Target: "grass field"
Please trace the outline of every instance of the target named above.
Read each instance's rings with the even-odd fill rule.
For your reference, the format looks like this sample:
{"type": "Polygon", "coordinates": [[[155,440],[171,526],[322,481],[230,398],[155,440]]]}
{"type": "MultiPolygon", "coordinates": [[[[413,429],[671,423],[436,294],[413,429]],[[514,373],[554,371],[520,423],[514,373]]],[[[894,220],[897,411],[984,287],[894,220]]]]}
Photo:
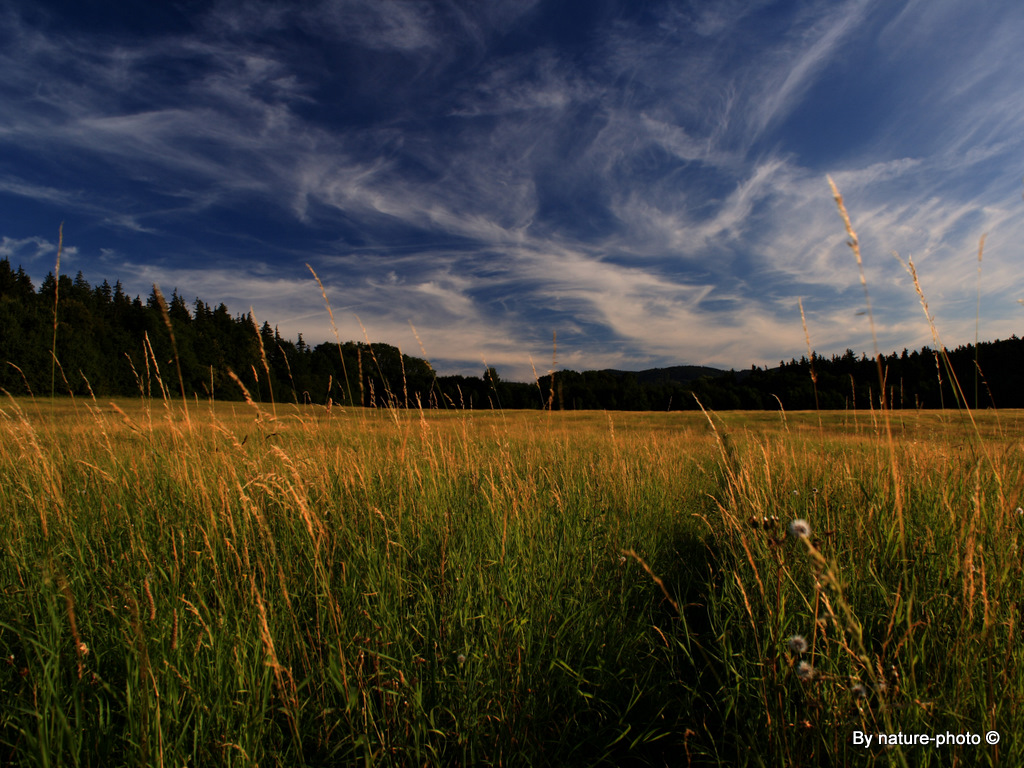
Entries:
{"type": "Polygon", "coordinates": [[[0,416],[0,765],[296,766],[301,765],[1022,765],[1024,755],[1024,645],[1021,641],[1022,413],[906,412],[877,413],[609,413],[334,410],[222,403],[106,402],[6,399],[0,416]],[[879,733],[958,737],[961,745],[878,746],[879,733]],[[796,518],[808,522],[807,537],[786,532],[796,518]],[[853,743],[857,731],[873,736],[870,747],[853,743]]]}

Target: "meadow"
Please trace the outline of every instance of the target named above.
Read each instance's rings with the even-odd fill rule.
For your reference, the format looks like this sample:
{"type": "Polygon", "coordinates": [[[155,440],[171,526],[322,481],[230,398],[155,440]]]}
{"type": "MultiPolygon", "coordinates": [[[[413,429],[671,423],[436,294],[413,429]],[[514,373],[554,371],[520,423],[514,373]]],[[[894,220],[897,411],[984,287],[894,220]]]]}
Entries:
{"type": "Polygon", "coordinates": [[[24,766],[562,765],[1018,765],[1024,762],[1024,646],[1021,642],[1022,412],[927,411],[656,413],[355,409],[211,402],[7,398],[0,414],[0,764],[24,766]],[[879,745],[878,734],[941,735],[953,744],[879,745]]]}

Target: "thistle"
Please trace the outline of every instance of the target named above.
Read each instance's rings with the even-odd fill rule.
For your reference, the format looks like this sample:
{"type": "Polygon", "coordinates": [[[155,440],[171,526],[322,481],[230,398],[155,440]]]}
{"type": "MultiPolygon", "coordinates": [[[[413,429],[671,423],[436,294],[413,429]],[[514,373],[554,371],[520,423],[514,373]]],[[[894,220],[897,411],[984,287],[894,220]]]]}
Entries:
{"type": "Polygon", "coordinates": [[[808,644],[806,640],[802,635],[796,634],[788,638],[787,645],[791,652],[798,655],[804,653],[808,650],[808,644]]]}
{"type": "Polygon", "coordinates": [[[803,519],[793,519],[788,525],[788,531],[789,535],[795,538],[806,538],[810,536],[810,527],[808,522],[803,519]]]}
{"type": "Polygon", "coordinates": [[[797,677],[803,681],[809,681],[814,677],[815,673],[814,667],[808,661],[800,661],[796,668],[797,677]]]}

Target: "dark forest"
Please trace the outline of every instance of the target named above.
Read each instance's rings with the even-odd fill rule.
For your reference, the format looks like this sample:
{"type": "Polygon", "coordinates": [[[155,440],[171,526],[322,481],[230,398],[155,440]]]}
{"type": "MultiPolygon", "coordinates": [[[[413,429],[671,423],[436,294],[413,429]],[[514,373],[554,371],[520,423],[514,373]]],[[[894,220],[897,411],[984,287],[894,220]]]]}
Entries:
{"type": "Polygon", "coordinates": [[[476,376],[437,376],[428,361],[403,354],[391,344],[355,342],[308,344],[302,339],[284,339],[268,321],[258,326],[248,314],[232,316],[222,302],[215,307],[198,298],[190,304],[175,291],[166,302],[155,288],[146,299],[127,296],[120,283],[91,286],[79,271],[77,277],[47,275],[37,290],[21,266],[14,270],[7,259],[1,259],[0,272],[0,387],[10,394],[213,398],[240,401],[247,394],[255,401],[423,408],[606,410],[690,410],[702,405],[716,409],[842,409],[886,406],[897,409],[956,407],[1024,407],[1024,342],[1018,336],[944,351],[926,348],[885,355],[876,360],[850,350],[828,358],[818,355],[780,362],[779,367],[726,371],[688,365],[635,372],[609,370],[585,371],[560,370],[529,383],[504,381],[493,367],[476,376]]]}

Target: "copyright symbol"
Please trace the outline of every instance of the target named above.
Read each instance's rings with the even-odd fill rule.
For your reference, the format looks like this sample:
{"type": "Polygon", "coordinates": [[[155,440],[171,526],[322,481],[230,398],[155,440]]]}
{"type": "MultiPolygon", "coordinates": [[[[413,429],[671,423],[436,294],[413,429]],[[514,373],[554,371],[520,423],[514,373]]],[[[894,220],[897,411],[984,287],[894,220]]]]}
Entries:
{"type": "Polygon", "coordinates": [[[995,745],[999,743],[1000,739],[1000,734],[995,731],[990,731],[986,733],[985,738],[989,745],[995,745]]]}

